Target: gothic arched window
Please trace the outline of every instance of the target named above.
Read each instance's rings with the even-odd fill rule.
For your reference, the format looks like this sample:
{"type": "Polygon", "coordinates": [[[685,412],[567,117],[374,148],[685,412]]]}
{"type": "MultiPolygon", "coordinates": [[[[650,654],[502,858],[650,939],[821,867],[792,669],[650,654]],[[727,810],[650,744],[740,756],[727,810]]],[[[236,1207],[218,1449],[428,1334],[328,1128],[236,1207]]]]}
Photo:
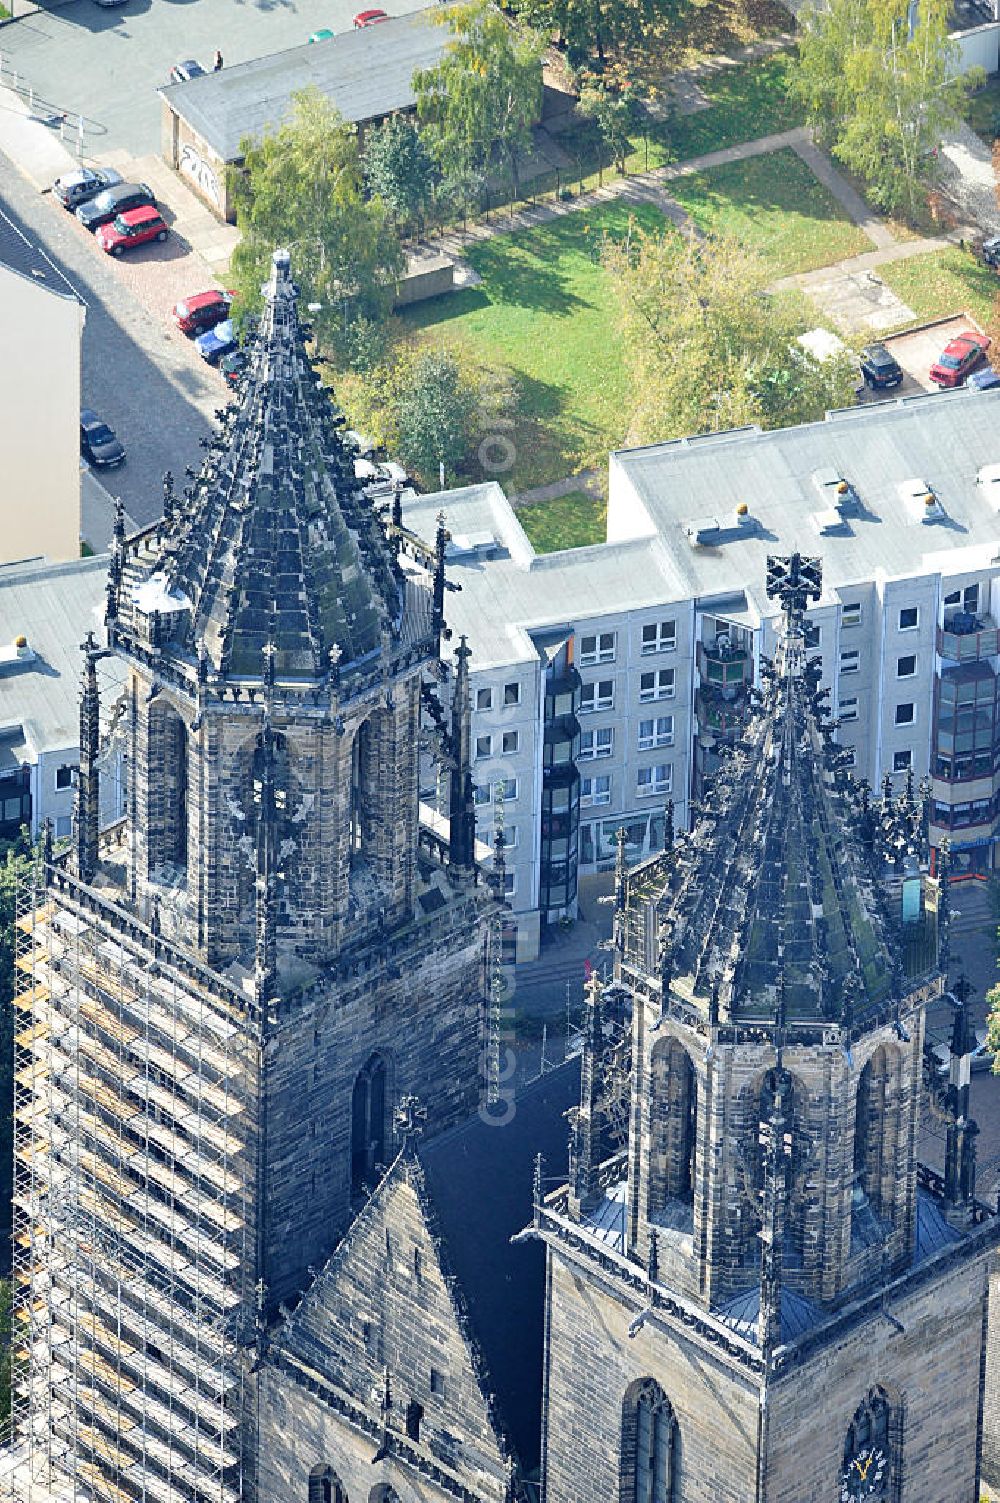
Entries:
{"type": "Polygon", "coordinates": [[[847,1432],[839,1481],[838,1499],[843,1503],[852,1503],[863,1498],[868,1503],[889,1503],[892,1496],[895,1442],[893,1412],[886,1394],[881,1388],[873,1388],[856,1411],[847,1432]]]}
{"type": "Polygon", "coordinates": [[[651,1215],[662,1209],[667,1199],[692,1204],[694,1197],[698,1096],[695,1069],[688,1052],[678,1040],[670,1039],[656,1045],[651,1054],[650,1126],[650,1169],[648,1211],[651,1215]]]}
{"type": "Polygon", "coordinates": [[[652,1379],[646,1378],[629,1388],[625,1401],[622,1422],[621,1503],[674,1503],[679,1469],[679,1432],[672,1408],[662,1388],[652,1379]]]}
{"type": "Polygon", "coordinates": [[[164,863],[186,868],[188,857],[188,729],[182,717],[166,701],[156,700],[153,705],[149,721],[149,779],[147,792],[148,808],[146,835],[151,868],[164,863]]]}
{"type": "Polygon", "coordinates": [[[864,1214],[870,1221],[870,1213],[888,1223],[894,1223],[899,1179],[898,1157],[901,1132],[901,1057],[897,1049],[881,1045],[864,1067],[859,1078],[856,1105],[854,1144],[854,1183],[853,1208],[855,1219],[864,1214]]]}
{"type": "Polygon", "coordinates": [[[378,1168],[387,1162],[388,1113],[387,1062],[382,1055],[373,1055],[356,1077],[352,1097],[351,1159],[351,1193],[357,1195],[374,1176],[378,1168]]]}
{"type": "Polygon", "coordinates": [[[330,1466],[321,1464],[313,1468],[308,1478],[308,1503],[349,1503],[348,1495],[336,1472],[330,1466]]]}

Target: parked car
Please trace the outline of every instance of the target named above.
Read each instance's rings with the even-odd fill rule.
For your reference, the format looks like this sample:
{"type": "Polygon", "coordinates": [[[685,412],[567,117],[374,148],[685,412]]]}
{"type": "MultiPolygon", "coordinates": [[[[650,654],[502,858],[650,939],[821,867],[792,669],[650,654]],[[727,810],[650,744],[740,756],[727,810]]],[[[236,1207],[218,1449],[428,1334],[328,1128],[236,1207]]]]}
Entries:
{"type": "Polygon", "coordinates": [[[988,367],[981,371],[974,372],[967,380],[967,387],[979,390],[991,390],[1000,387],[1000,373],[988,367]]]}
{"type": "Polygon", "coordinates": [[[148,205],[155,207],[156,199],[148,185],[140,183],[120,183],[99,193],[93,199],[80,205],[75,211],[77,219],[89,230],[95,231],[101,226],[109,223],[121,212],[148,205]]]}
{"type": "Polygon", "coordinates": [[[207,71],[196,59],[187,59],[176,63],[170,68],[169,78],[171,83],[179,83],[189,81],[195,77],[205,75],[207,71]]]}
{"type": "Polygon", "coordinates": [[[353,24],[356,29],[361,29],[390,19],[388,13],[381,9],[368,9],[354,15],[353,24]]]}
{"type": "Polygon", "coordinates": [[[335,34],[330,28],[320,28],[308,36],[308,43],[316,43],[334,38],[335,34]]]}
{"type": "Polygon", "coordinates": [[[989,267],[1000,270],[1000,236],[994,236],[985,240],[981,246],[980,255],[983,264],[989,267]]]}
{"type": "Polygon", "coordinates": [[[157,209],[148,205],[128,210],[119,215],[109,224],[102,225],[96,232],[95,237],[103,250],[118,257],[125,251],[153,241],[165,241],[168,236],[168,228],[157,209]]]}
{"type": "Polygon", "coordinates": [[[866,346],[862,351],[860,364],[863,378],[866,384],[873,389],[887,389],[899,385],[903,379],[902,369],[892,354],[880,342],[866,346]]]}
{"type": "Polygon", "coordinates": [[[991,343],[988,336],[970,331],[964,331],[948,343],[938,360],[930,367],[929,375],[931,380],[942,387],[956,387],[962,385],[967,375],[981,363],[991,343]]]}
{"type": "Polygon", "coordinates": [[[80,438],[81,454],[90,464],[100,468],[114,468],[123,463],[126,457],[126,450],[109,425],[90,409],[82,409],[80,416],[80,438]]]}
{"type": "Polygon", "coordinates": [[[236,349],[225,355],[219,360],[219,368],[228,383],[235,386],[239,381],[249,362],[247,355],[242,350],[236,349]]]}
{"type": "Polygon", "coordinates": [[[102,191],[121,184],[122,176],[112,168],[100,169],[82,168],[61,176],[54,182],[52,191],[57,200],[68,210],[73,210],[96,197],[102,191]]]}
{"type": "Polygon", "coordinates": [[[187,335],[200,334],[228,317],[233,295],[229,292],[212,289],[186,298],[174,306],[171,313],[180,330],[187,335]]]}
{"type": "Polygon", "coordinates": [[[201,335],[195,341],[195,345],[201,357],[211,364],[215,364],[224,356],[235,350],[238,342],[232,320],[227,319],[201,335]]]}
{"type": "Polygon", "coordinates": [[[102,8],[116,8],[127,3],[127,0],[95,0],[95,3],[102,8]]]}

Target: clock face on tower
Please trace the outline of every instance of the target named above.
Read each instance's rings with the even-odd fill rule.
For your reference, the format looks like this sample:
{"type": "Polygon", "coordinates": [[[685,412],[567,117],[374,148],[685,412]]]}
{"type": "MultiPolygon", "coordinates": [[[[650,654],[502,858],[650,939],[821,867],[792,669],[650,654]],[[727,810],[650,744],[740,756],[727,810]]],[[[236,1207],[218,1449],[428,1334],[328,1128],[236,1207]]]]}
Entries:
{"type": "Polygon", "coordinates": [[[879,1447],[869,1447],[858,1452],[842,1470],[840,1498],[841,1503],[856,1503],[860,1500],[870,1500],[881,1499],[887,1464],[886,1454],[879,1447]]]}

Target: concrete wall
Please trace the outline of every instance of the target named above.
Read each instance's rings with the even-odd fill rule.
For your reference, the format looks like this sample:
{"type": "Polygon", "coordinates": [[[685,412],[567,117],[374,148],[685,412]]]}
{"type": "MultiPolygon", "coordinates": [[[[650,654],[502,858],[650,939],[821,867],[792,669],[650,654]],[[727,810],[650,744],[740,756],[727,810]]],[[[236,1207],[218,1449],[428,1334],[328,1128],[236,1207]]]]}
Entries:
{"type": "Polygon", "coordinates": [[[4,338],[4,357],[0,365],[0,451],[3,455],[2,526],[0,530],[0,562],[13,562],[42,553],[55,562],[79,558],[80,518],[80,348],[85,309],[71,296],[58,294],[0,265],[0,324],[4,338]]]}
{"type": "Polygon", "coordinates": [[[192,189],[222,221],[235,222],[235,212],[230,203],[226,180],[226,165],[203,139],[187,122],[174,112],[166,100],[161,100],[161,152],[166,162],[178,172],[192,189]]]}
{"type": "Polygon", "coordinates": [[[997,72],[1000,65],[1000,24],[991,22],[975,27],[970,30],[952,34],[951,39],[959,48],[960,58],[957,71],[962,74],[974,67],[981,67],[989,74],[997,72]]]}
{"type": "Polygon", "coordinates": [[[395,302],[397,308],[416,303],[452,291],[454,287],[454,261],[448,256],[431,256],[420,258],[411,258],[406,275],[400,281],[397,287],[395,302]]]}

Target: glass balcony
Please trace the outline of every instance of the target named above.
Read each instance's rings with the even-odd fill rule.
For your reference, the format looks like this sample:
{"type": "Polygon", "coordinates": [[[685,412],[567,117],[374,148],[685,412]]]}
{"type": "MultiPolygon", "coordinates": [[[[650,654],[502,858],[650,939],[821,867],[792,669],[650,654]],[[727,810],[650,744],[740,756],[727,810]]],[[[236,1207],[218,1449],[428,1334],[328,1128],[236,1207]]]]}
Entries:
{"type": "Polygon", "coordinates": [[[744,683],[749,683],[752,677],[752,654],[749,648],[719,645],[710,647],[703,643],[698,643],[698,666],[702,680],[713,685],[735,687],[744,683]]]}
{"type": "Polygon", "coordinates": [[[970,662],[1000,654],[1000,629],[990,616],[983,614],[974,616],[969,613],[958,612],[946,619],[944,626],[937,629],[937,650],[943,659],[954,662],[970,662]]]}

